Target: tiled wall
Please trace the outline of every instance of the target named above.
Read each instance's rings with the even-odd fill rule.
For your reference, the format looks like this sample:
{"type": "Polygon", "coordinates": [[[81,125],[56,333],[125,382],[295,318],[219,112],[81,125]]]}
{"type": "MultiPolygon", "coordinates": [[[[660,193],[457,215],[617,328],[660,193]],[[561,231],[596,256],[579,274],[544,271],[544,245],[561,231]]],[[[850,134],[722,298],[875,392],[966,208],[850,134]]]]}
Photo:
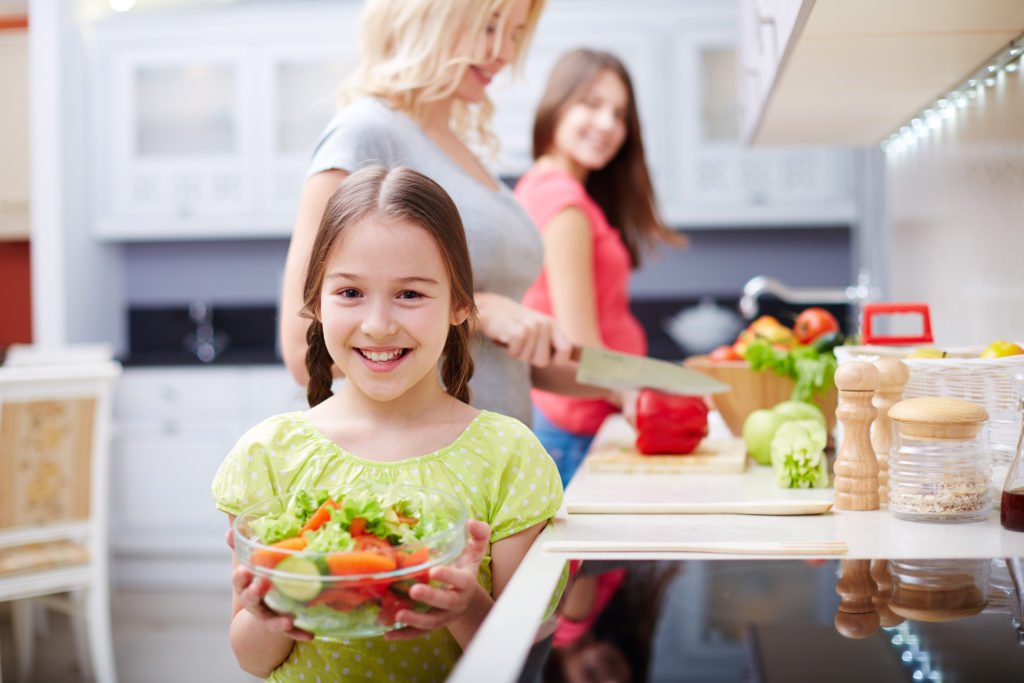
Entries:
{"type": "Polygon", "coordinates": [[[891,291],[893,300],[929,302],[937,345],[943,346],[985,344],[996,338],[1024,339],[1024,72],[1001,74],[999,83],[927,138],[888,160],[891,240],[891,291]]]}

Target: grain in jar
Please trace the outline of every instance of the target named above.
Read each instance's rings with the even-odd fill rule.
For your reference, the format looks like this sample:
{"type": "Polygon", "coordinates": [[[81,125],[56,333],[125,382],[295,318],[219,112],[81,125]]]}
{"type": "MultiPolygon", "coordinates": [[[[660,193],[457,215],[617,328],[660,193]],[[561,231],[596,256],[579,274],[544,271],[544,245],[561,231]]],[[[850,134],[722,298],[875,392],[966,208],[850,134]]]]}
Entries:
{"type": "Polygon", "coordinates": [[[896,403],[888,410],[894,429],[894,437],[889,456],[889,510],[898,518],[914,521],[967,522],[983,520],[991,510],[990,480],[991,476],[990,452],[985,430],[987,413],[983,407],[964,400],[946,397],[918,397],[896,403]]]}

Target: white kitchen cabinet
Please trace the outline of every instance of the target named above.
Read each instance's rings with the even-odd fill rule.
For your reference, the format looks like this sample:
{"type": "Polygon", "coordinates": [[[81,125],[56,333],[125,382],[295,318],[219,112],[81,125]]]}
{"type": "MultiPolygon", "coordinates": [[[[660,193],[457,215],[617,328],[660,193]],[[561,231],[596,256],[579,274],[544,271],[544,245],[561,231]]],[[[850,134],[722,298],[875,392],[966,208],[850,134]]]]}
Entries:
{"type": "Polygon", "coordinates": [[[112,544],[115,579],[119,584],[137,587],[227,585],[230,555],[224,541],[227,517],[215,509],[209,488],[217,468],[236,441],[247,429],[273,414],[305,408],[304,394],[283,368],[270,366],[127,368],[119,383],[114,415],[115,433],[112,462],[112,544]]]}
{"type": "MultiPolygon", "coordinates": [[[[530,166],[533,117],[551,68],[559,56],[574,47],[587,46],[611,51],[623,61],[633,78],[648,162],[663,216],[674,226],[688,228],[853,224],[857,216],[852,179],[852,153],[846,148],[783,147],[752,150],[741,141],[740,100],[736,61],[738,12],[732,3],[693,0],[689,2],[567,2],[551,4],[543,16],[521,77],[505,73],[492,90],[496,108],[495,127],[502,143],[499,170],[502,175],[517,176],[530,166]]],[[[796,19],[785,1],[762,2],[783,16],[780,24],[796,19]]]]}
{"type": "MultiPolygon", "coordinates": [[[[278,3],[176,13],[103,20],[96,29],[99,140],[97,173],[101,184],[98,224],[101,237],[126,240],[289,236],[306,167],[317,137],[335,109],[336,87],[355,62],[358,3],[302,4],[278,3]]],[[[839,148],[751,150],[741,146],[736,56],[738,7],[715,0],[635,0],[562,0],[546,8],[521,74],[506,70],[491,89],[496,111],[492,124],[502,146],[494,167],[499,175],[516,178],[530,166],[533,116],[552,66],[561,54],[579,45],[611,50],[625,62],[634,82],[652,177],[665,219],[679,228],[847,223],[855,220],[847,152],[839,148]]],[[[758,0],[781,17],[774,26],[795,20],[790,2],[758,0]]]]}
{"type": "Polygon", "coordinates": [[[355,61],[354,25],[357,6],[343,4],[323,10],[314,6],[242,8],[109,18],[95,25],[95,115],[99,145],[94,147],[99,190],[97,233],[103,239],[130,240],[284,237],[290,234],[305,169],[316,138],[334,111],[337,86],[355,61]]]}

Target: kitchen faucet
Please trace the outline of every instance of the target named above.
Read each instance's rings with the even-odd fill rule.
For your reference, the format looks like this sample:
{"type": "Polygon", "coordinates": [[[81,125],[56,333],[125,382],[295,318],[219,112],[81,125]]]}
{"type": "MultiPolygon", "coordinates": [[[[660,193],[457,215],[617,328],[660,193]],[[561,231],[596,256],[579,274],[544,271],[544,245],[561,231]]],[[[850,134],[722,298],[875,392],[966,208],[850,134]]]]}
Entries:
{"type": "Polygon", "coordinates": [[[788,303],[809,304],[852,304],[851,321],[850,329],[859,334],[863,305],[874,297],[875,293],[870,284],[870,275],[866,268],[861,268],[858,273],[857,284],[842,288],[800,287],[788,287],[775,278],[760,275],[752,278],[744,285],[743,292],[738,305],[739,311],[744,318],[751,319],[758,314],[758,300],[761,295],[769,293],[788,303]]]}

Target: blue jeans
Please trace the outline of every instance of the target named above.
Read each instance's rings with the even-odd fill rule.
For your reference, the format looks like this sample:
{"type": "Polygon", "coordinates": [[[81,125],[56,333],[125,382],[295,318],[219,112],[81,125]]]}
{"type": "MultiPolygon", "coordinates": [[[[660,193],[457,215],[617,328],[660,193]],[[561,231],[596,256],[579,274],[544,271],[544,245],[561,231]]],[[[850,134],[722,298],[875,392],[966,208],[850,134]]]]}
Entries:
{"type": "Polygon", "coordinates": [[[594,435],[580,435],[569,432],[555,425],[534,407],[532,429],[556,464],[563,486],[567,485],[582,461],[593,440],[594,435]]]}

